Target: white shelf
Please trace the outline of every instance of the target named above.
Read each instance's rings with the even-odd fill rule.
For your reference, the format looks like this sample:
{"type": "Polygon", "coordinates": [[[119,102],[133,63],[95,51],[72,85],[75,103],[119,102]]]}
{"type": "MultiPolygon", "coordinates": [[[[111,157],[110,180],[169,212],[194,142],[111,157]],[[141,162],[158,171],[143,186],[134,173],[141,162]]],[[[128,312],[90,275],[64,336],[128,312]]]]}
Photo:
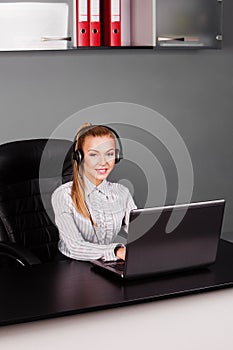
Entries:
{"type": "Polygon", "coordinates": [[[75,47],[75,25],[74,21],[76,9],[75,8],[76,0],[64,0],[63,4],[60,0],[40,0],[33,2],[15,2],[6,0],[0,3],[0,51],[47,50],[69,50],[92,49],[97,50],[115,49],[119,50],[124,49],[154,49],[158,50],[167,49],[186,49],[221,48],[222,38],[222,25],[223,1],[217,0],[122,0],[122,10],[123,10],[121,27],[122,37],[122,46],[114,47],[105,46],[93,47],[75,47]]]}

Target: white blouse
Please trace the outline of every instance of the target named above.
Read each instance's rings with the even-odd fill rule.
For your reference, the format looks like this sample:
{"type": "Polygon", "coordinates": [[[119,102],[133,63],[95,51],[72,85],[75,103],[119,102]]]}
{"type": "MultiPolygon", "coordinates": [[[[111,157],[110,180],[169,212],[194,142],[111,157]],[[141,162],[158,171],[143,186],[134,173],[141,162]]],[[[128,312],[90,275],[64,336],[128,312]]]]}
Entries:
{"type": "Polygon", "coordinates": [[[55,221],[59,231],[59,239],[58,247],[62,254],[74,259],[81,260],[86,260],[101,259],[107,261],[118,260],[114,253],[114,249],[118,246],[123,246],[118,243],[113,243],[121,228],[123,219],[126,225],[124,228],[127,233],[128,228],[129,214],[131,210],[137,208],[128,189],[123,185],[116,183],[112,183],[105,180],[97,187],[84,176],[85,186],[85,200],[95,225],[94,227],[89,219],[85,218],[77,211],[72,202],[71,193],[72,181],[64,184],[57,188],[52,195],[52,204],[55,215],[55,221]]]}

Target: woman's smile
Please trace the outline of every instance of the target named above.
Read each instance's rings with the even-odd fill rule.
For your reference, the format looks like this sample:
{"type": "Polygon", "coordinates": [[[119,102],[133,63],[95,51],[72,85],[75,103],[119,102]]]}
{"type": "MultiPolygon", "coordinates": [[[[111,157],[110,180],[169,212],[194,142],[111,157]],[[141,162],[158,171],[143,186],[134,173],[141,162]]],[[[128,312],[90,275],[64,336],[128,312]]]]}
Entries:
{"type": "Polygon", "coordinates": [[[104,174],[109,170],[106,168],[102,168],[100,169],[96,169],[96,171],[100,174],[104,174]]]}

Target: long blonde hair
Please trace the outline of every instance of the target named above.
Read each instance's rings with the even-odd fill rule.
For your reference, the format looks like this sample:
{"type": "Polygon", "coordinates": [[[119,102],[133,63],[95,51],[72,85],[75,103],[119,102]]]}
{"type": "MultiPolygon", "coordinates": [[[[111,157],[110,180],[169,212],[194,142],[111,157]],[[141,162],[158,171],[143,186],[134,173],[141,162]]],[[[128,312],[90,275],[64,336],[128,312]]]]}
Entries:
{"type": "MultiPolygon", "coordinates": [[[[74,160],[73,163],[73,181],[71,191],[71,197],[74,205],[78,212],[86,218],[91,220],[90,214],[87,207],[85,200],[85,184],[83,178],[83,165],[74,160]]],[[[91,136],[95,137],[108,136],[112,137],[115,140],[113,133],[106,127],[101,125],[97,125],[92,127],[92,123],[86,123],[81,125],[77,132],[76,137],[75,151],[83,149],[84,142],[86,137],[91,136]]]]}

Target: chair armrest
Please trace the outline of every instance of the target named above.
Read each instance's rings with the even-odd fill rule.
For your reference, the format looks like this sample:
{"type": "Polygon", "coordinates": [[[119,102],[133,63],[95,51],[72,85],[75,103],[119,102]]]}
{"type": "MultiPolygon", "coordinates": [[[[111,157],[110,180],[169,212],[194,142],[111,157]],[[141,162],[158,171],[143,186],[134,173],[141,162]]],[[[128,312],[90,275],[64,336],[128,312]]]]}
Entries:
{"type": "Polygon", "coordinates": [[[18,243],[6,242],[0,242],[0,257],[2,256],[7,258],[13,260],[22,266],[38,264],[42,262],[34,255],[34,254],[24,247],[17,244],[18,243]]]}

